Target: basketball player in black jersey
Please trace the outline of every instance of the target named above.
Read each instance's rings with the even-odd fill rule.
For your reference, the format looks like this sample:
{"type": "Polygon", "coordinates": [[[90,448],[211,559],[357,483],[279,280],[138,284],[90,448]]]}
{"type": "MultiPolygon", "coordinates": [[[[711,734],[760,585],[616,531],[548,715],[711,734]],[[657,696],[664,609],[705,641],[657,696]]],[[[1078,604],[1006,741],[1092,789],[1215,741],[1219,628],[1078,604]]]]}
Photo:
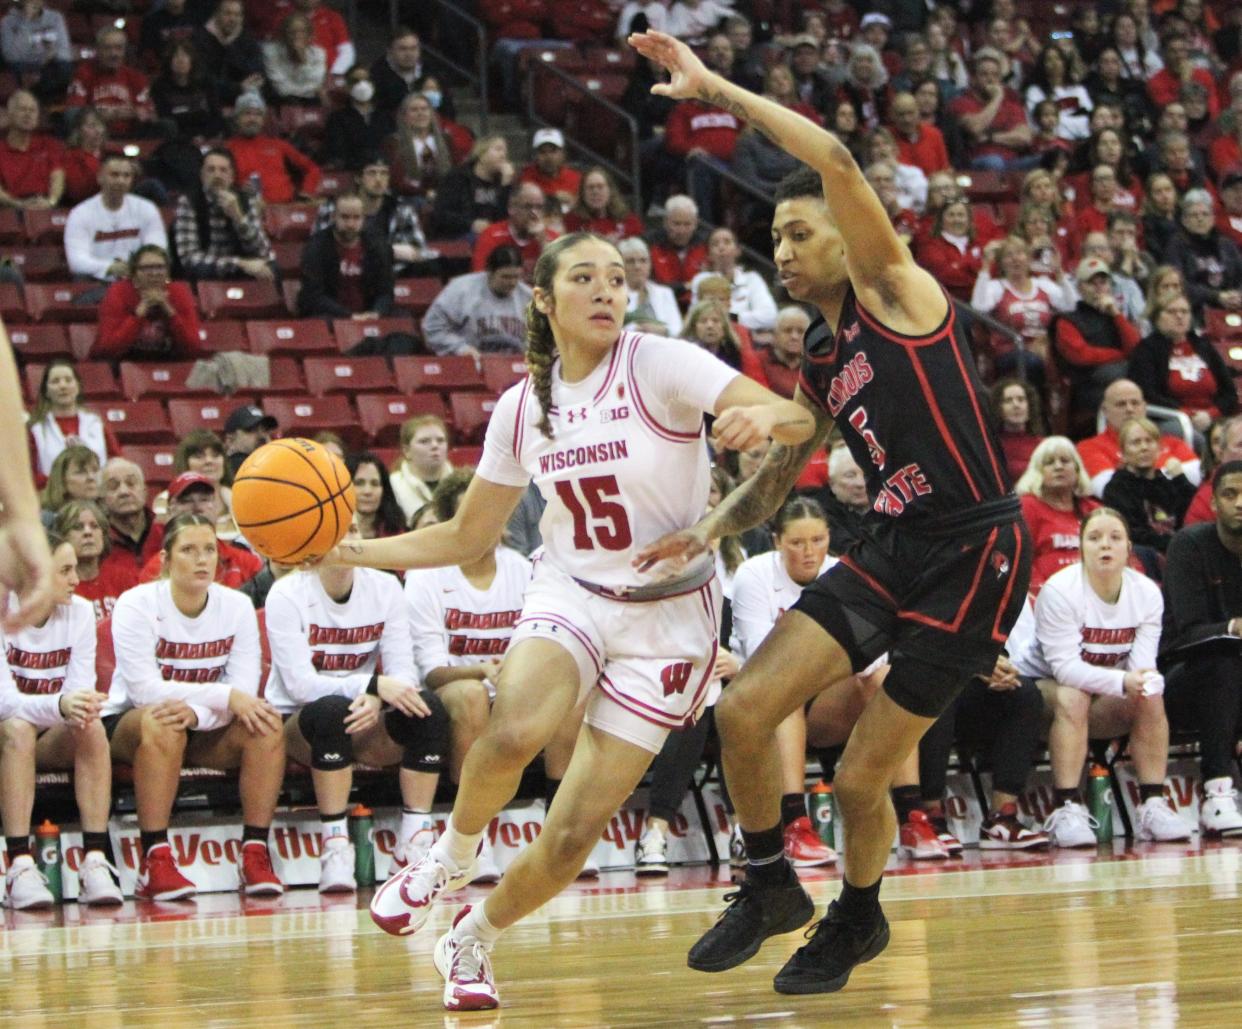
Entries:
{"type": "Polygon", "coordinates": [[[856,724],[834,779],[845,835],[843,890],[811,936],[776,975],[775,988],[785,994],[841,990],[855,966],[878,955],[890,939],[878,892],[897,824],[888,789],[898,766],[970,677],[989,674],[1027,591],[1031,549],[996,440],[987,424],[985,402],[964,332],[941,285],[915,263],[843,142],[796,113],[710,73],[687,46],[667,35],[651,32],[630,37],[637,51],[660,62],[672,75],[652,92],[708,102],[738,116],[806,164],[778,187],[772,233],[779,278],[794,299],[815,306],[820,316],[808,330],[797,401],[815,413],[818,431],[802,445],[772,446],[759,471],[693,528],[656,541],[637,557],[644,568],[664,559],[690,559],[716,538],[756,526],[775,512],[835,421],[865,475],[873,507],[872,526],[835,567],[806,589],[724,693],[716,709],[725,771],[748,851],[747,877],[718,921],[689,952],[690,968],[720,972],[753,957],[766,937],[800,928],[815,911],[782,852],[775,729],[791,711],[889,651],[891,672],[856,724]]]}

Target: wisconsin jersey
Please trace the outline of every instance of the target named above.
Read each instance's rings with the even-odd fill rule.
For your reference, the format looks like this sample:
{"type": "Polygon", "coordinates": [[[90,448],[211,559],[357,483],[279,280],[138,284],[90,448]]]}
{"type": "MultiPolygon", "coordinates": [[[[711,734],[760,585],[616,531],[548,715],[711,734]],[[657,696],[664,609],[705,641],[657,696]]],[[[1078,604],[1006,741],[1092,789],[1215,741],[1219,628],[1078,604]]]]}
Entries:
{"type": "Polygon", "coordinates": [[[800,388],[834,419],[865,477],[874,509],[885,517],[920,522],[964,512],[973,507],[1005,497],[1012,491],[1003,455],[987,418],[984,388],[978,378],[966,334],[951,304],[942,325],[925,336],[909,337],[884,327],[859,304],[851,287],[844,300],[838,330],[834,335],[821,316],[807,330],[800,388]]]}
{"type": "Polygon", "coordinates": [[[572,385],[561,380],[559,360],[553,368],[551,424],[555,435],[550,440],[537,428],[541,410],[529,377],[501,396],[488,428],[478,475],[498,484],[523,487],[533,479],[547,504],[540,525],[547,561],[578,578],[609,588],[642,586],[663,578],[659,568],[640,575],[630,564],[639,548],[666,534],[693,525],[705,511],[709,487],[709,466],[702,419],[737,372],[692,343],[628,331],[620,336],[610,355],[585,379],[572,385]]]}
{"type": "Polygon", "coordinates": [[[520,616],[531,575],[531,563],[519,553],[504,546],[496,550],[496,575],[490,587],[484,591],[474,587],[456,566],[407,571],[405,583],[405,597],[410,617],[414,659],[420,682],[435,668],[474,665],[488,658],[504,656],[520,616]]]}
{"type": "Polygon", "coordinates": [[[280,712],[290,712],[327,694],[353,698],[365,691],[380,659],[385,674],[414,685],[417,681],[412,654],[408,614],[400,584],[394,576],[382,571],[360,568],[355,570],[352,590],[342,603],[327,595],[317,573],[307,570],[287,575],[273,585],[265,604],[265,624],[272,656],[271,672],[265,696],[280,712]]]}
{"type": "Polygon", "coordinates": [[[90,602],[74,595],[68,604],[57,604],[43,626],[27,626],[4,639],[9,677],[0,683],[0,690],[10,693],[9,702],[18,716],[43,729],[63,722],[59,709],[61,693],[95,688],[96,633],[94,612],[90,602]]]}

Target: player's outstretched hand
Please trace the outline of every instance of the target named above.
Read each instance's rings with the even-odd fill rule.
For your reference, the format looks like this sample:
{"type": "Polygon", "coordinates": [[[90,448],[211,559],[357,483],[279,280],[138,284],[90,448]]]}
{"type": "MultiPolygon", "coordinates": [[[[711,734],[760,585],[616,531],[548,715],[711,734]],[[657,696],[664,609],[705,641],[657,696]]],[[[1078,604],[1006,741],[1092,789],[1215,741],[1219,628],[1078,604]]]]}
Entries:
{"type": "Polygon", "coordinates": [[[12,633],[24,627],[41,623],[51,611],[54,602],[52,576],[52,562],[45,531],[38,519],[11,519],[0,531],[0,613],[4,614],[0,622],[5,631],[12,633]]]}
{"type": "Polygon", "coordinates": [[[669,571],[670,576],[679,573],[690,561],[709,550],[709,541],[703,533],[693,527],[666,535],[642,548],[633,559],[632,564],[637,571],[645,573],[661,562],[670,562],[669,571]]]}
{"type": "Polygon", "coordinates": [[[630,34],[628,41],[640,54],[659,63],[670,73],[671,81],[667,83],[657,83],[651,87],[651,93],[677,99],[697,98],[708,73],[703,63],[685,43],[665,33],[650,30],[645,32],[630,34]]]}

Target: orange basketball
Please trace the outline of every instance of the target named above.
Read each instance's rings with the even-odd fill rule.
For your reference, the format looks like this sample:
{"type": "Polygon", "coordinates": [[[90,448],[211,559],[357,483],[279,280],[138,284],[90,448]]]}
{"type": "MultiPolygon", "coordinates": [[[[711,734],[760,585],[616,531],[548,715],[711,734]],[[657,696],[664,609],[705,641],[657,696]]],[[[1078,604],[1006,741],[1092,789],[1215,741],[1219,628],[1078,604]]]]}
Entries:
{"type": "Polygon", "coordinates": [[[275,562],[293,564],[321,557],[345,536],[356,506],[354,486],[345,466],[337,456],[318,443],[304,438],[277,439],[256,449],[239,468],[231,489],[234,518],[247,541],[260,553],[275,562]]]}

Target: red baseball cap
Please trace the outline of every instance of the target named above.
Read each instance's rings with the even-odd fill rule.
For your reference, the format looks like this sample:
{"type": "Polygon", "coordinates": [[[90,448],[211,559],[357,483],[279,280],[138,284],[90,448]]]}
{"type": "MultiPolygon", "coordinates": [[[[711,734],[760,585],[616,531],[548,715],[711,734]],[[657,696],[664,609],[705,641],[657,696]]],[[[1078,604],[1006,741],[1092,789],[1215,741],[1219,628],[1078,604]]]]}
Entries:
{"type": "Polygon", "coordinates": [[[214,491],[217,487],[215,482],[201,473],[188,471],[180,474],[173,479],[168,488],[168,495],[170,500],[179,498],[185,491],[193,487],[202,486],[214,491]]]}

